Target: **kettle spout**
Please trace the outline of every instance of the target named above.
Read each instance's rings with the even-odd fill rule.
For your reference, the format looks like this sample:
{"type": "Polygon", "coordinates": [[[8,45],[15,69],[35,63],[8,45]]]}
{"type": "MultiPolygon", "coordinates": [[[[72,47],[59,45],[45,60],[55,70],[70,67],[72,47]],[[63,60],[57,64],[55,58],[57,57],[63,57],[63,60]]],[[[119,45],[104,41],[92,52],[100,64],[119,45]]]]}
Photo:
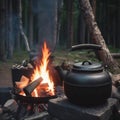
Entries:
{"type": "Polygon", "coordinates": [[[65,79],[66,73],[67,75],[67,70],[63,70],[60,66],[56,66],[56,70],[57,70],[61,80],[64,81],[65,79]]]}

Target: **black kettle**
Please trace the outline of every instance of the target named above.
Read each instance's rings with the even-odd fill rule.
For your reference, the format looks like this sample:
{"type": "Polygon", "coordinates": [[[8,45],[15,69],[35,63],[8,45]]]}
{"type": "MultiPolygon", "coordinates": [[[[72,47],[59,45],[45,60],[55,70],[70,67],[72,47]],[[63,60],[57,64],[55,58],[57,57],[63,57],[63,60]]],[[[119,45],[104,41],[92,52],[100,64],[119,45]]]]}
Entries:
{"type": "MultiPolygon", "coordinates": [[[[84,62],[75,63],[71,69],[72,70],[68,71],[61,69],[60,72],[61,75],[59,76],[62,76],[64,88],[65,95],[66,95],[69,101],[75,104],[83,105],[88,106],[93,105],[97,105],[105,103],[107,99],[111,96],[112,86],[112,79],[110,74],[109,73],[102,64],[89,61],[82,61],[84,62]]],[[[82,44],[80,45],[74,46],[73,45],[72,50],[88,49],[92,49],[90,48],[97,50],[101,50],[101,46],[92,44],[82,44]]]]}

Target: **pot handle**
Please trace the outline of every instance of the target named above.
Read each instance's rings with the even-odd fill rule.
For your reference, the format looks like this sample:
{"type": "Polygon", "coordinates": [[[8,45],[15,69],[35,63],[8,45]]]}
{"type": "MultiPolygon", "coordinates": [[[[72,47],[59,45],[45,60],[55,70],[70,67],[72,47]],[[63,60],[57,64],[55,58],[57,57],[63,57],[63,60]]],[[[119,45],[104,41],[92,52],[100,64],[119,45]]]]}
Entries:
{"type": "Polygon", "coordinates": [[[83,60],[82,65],[86,65],[87,62],[88,65],[92,65],[92,62],[88,61],[84,61],[83,60]]]}
{"type": "Polygon", "coordinates": [[[100,50],[102,49],[102,46],[101,45],[91,44],[78,44],[80,45],[76,45],[72,46],[72,47],[70,51],[80,50],[83,49],[87,49],[100,50]]]}

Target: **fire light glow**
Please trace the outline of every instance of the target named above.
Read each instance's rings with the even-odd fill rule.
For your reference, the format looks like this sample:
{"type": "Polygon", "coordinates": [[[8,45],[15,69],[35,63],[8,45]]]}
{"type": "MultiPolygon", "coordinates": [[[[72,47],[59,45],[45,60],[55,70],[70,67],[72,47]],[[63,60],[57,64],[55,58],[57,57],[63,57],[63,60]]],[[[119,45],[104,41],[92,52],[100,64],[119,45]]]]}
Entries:
{"type": "MultiPolygon", "coordinates": [[[[50,95],[54,95],[54,84],[51,76],[50,76],[48,67],[49,63],[49,58],[51,54],[51,53],[48,47],[46,42],[45,41],[42,49],[42,57],[40,61],[40,64],[35,68],[33,73],[31,79],[32,82],[37,79],[41,77],[42,77],[43,80],[41,84],[47,83],[48,84],[47,91],[51,92],[50,93],[50,95]]],[[[34,97],[39,97],[39,93],[40,91],[36,88],[34,91],[34,97]]]]}

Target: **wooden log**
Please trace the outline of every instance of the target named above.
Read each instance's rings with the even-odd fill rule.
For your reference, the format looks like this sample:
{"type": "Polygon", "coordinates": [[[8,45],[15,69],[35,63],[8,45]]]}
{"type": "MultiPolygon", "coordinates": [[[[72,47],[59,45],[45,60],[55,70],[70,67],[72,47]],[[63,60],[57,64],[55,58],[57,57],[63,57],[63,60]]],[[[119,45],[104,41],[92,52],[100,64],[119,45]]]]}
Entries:
{"type": "Polygon", "coordinates": [[[111,53],[112,57],[118,59],[116,58],[120,58],[120,53],[111,53]]]}
{"type": "Polygon", "coordinates": [[[18,106],[17,102],[13,99],[10,99],[7,101],[6,102],[3,106],[4,107],[0,108],[0,120],[14,120],[14,115],[16,114],[18,107],[18,106]]]}
{"type": "Polygon", "coordinates": [[[18,106],[17,102],[13,99],[10,99],[6,101],[4,105],[4,107],[5,107],[12,112],[16,112],[18,108],[18,106]]]}
{"type": "Polygon", "coordinates": [[[40,86],[41,90],[43,88],[48,88],[48,86],[49,88],[48,83],[42,83],[40,86]]]}
{"type": "Polygon", "coordinates": [[[20,82],[15,82],[16,86],[16,87],[21,89],[27,86],[29,82],[29,78],[28,78],[23,75],[22,76],[20,80],[20,82]]]}
{"type": "Polygon", "coordinates": [[[24,88],[23,89],[23,90],[26,95],[27,96],[31,96],[31,94],[36,87],[44,80],[40,77],[41,78],[39,78],[35,80],[29,84],[24,88]]]}
{"type": "Polygon", "coordinates": [[[50,92],[48,88],[49,88],[49,87],[48,83],[41,83],[40,86],[37,87],[37,89],[39,92],[38,91],[38,96],[45,97],[45,96],[49,96],[49,92],[50,92]]]}

